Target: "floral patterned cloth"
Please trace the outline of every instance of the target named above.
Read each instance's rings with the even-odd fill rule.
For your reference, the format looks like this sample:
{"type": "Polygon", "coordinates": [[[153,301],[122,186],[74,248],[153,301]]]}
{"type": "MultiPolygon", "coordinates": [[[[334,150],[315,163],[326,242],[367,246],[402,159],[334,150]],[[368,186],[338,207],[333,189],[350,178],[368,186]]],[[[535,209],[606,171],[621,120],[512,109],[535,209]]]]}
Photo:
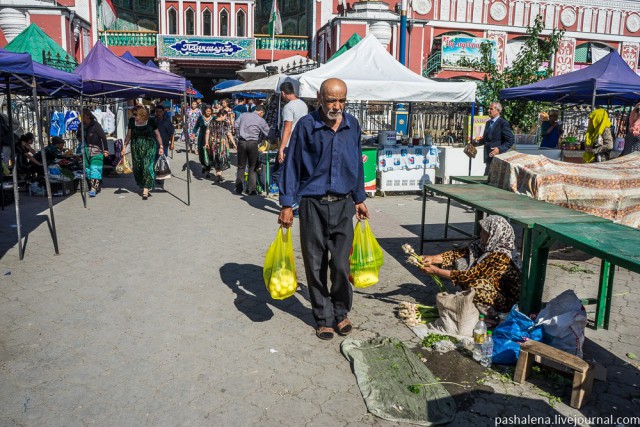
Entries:
{"type": "MultiPolygon", "coordinates": [[[[199,117],[202,116],[201,110],[197,108],[196,110],[190,109],[188,110],[186,115],[187,117],[187,122],[186,127],[189,138],[189,143],[193,144],[197,143],[197,136],[196,123],[199,117]]],[[[184,130],[181,139],[185,143],[185,133],[184,130]]]]}

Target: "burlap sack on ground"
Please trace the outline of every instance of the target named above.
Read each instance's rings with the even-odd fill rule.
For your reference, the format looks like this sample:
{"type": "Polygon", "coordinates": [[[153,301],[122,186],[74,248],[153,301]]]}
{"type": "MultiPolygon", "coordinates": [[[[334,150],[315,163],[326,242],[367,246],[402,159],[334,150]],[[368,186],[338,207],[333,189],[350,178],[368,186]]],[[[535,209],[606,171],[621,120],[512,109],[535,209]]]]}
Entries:
{"type": "Polygon", "coordinates": [[[457,292],[453,294],[443,292],[436,295],[436,303],[438,310],[439,318],[427,325],[428,329],[435,332],[442,332],[451,335],[464,336],[468,337],[472,336],[473,329],[479,318],[479,312],[473,302],[475,292],[474,288],[469,290],[457,292]]]}

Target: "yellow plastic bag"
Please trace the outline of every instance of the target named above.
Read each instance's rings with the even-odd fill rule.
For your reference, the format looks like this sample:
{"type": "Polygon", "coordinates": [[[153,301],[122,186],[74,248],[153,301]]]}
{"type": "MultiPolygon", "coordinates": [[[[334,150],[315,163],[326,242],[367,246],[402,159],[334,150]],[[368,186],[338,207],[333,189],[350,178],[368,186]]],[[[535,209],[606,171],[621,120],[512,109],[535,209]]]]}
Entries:
{"type": "Polygon", "coordinates": [[[354,236],[350,260],[350,275],[349,279],[354,286],[360,288],[365,288],[375,284],[379,281],[378,274],[380,269],[384,262],[382,249],[375,238],[370,228],[368,220],[366,220],[357,223],[354,230],[354,236]]]}
{"type": "Polygon", "coordinates": [[[123,156],[119,163],[117,164],[116,169],[116,173],[121,174],[131,174],[132,170],[129,165],[126,159],[127,158],[123,156]]]}
{"type": "Polygon", "coordinates": [[[291,234],[291,229],[284,230],[280,227],[276,237],[266,254],[263,269],[263,277],[268,291],[273,299],[284,299],[293,295],[297,289],[297,279],[293,249],[291,234]]]}

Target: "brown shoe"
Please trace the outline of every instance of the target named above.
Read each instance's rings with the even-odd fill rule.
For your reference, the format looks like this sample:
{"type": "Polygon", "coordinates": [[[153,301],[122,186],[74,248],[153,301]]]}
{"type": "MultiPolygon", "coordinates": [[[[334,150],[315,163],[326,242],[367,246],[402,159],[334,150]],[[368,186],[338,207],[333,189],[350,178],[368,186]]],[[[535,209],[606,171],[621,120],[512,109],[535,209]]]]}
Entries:
{"type": "Polygon", "coordinates": [[[316,330],[316,335],[319,339],[324,340],[329,340],[333,339],[334,335],[334,332],[332,328],[324,326],[318,326],[316,330]]]}
{"type": "Polygon", "coordinates": [[[352,332],[353,326],[349,319],[345,317],[341,322],[337,324],[337,330],[339,335],[344,336],[348,335],[352,332]]]}

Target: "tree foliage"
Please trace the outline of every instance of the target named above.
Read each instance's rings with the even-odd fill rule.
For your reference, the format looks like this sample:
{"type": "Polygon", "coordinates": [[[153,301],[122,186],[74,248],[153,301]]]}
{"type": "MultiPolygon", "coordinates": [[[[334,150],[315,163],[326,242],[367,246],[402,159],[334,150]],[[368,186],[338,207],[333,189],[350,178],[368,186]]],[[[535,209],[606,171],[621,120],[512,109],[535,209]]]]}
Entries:
{"type": "MultiPolygon", "coordinates": [[[[481,47],[482,58],[478,60],[463,59],[458,62],[459,66],[472,69],[485,74],[482,83],[478,85],[477,103],[487,111],[490,103],[499,100],[499,92],[503,89],[529,84],[553,76],[552,59],[557,51],[565,30],[554,29],[549,35],[542,35],[545,26],[540,15],[536,18],[533,26],[527,28],[525,44],[513,63],[501,71],[492,59],[492,43],[484,42],[481,47]]],[[[504,101],[503,106],[503,116],[509,120],[513,126],[522,130],[531,129],[536,122],[539,112],[545,108],[543,104],[526,101],[504,101]]]]}

